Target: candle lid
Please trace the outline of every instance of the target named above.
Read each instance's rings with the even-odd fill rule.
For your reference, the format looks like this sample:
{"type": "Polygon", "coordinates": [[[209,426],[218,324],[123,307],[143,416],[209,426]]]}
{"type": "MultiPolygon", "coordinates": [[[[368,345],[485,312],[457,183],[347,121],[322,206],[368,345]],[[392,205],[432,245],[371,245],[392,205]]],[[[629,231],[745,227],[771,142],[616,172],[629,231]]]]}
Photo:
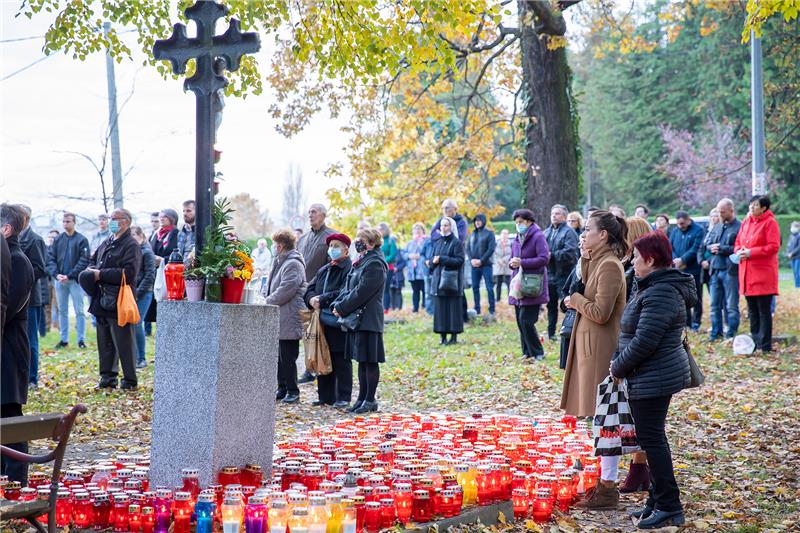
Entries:
{"type": "Polygon", "coordinates": [[[220,473],[227,474],[238,474],[240,471],[238,467],[234,466],[226,466],[221,468],[220,473]]]}
{"type": "Polygon", "coordinates": [[[421,499],[429,499],[429,492],[426,490],[417,490],[413,492],[413,494],[414,498],[421,499]]]}
{"type": "Polygon", "coordinates": [[[184,477],[195,478],[199,477],[199,470],[195,468],[184,468],[182,471],[182,476],[184,477]]]}
{"type": "Polygon", "coordinates": [[[201,492],[198,497],[198,502],[205,503],[214,503],[215,501],[215,493],[201,492]]]}
{"type": "Polygon", "coordinates": [[[292,512],[293,516],[308,516],[309,512],[308,508],[306,507],[295,507],[292,512]]]}
{"type": "Polygon", "coordinates": [[[230,494],[230,493],[225,495],[223,502],[224,505],[239,505],[242,503],[241,500],[240,496],[239,496],[235,494],[230,494]]]}
{"type": "Polygon", "coordinates": [[[124,503],[128,501],[129,499],[129,495],[123,492],[116,492],[118,493],[114,493],[113,498],[115,503],[124,503]]]}
{"type": "Polygon", "coordinates": [[[140,505],[136,504],[130,504],[128,509],[130,514],[136,514],[140,513],[141,509],[140,505]]]}
{"type": "Polygon", "coordinates": [[[264,495],[258,494],[253,494],[248,500],[248,504],[251,505],[259,505],[266,504],[266,498],[264,495]]]}
{"type": "Polygon", "coordinates": [[[375,510],[379,509],[381,505],[379,502],[373,502],[367,502],[366,504],[366,508],[371,510],[375,510]]]}
{"type": "Polygon", "coordinates": [[[186,501],[190,500],[191,496],[191,492],[182,491],[179,491],[175,492],[174,497],[176,501],[186,501]]]}
{"type": "Polygon", "coordinates": [[[73,496],[75,500],[80,501],[87,501],[91,498],[88,492],[75,492],[73,496]]]}
{"type": "Polygon", "coordinates": [[[151,506],[145,506],[141,508],[141,514],[144,515],[150,515],[154,514],[154,508],[151,506]]]}
{"type": "Polygon", "coordinates": [[[309,500],[310,504],[314,506],[324,506],[326,503],[326,498],[323,496],[313,496],[309,498],[309,500]]]}
{"type": "Polygon", "coordinates": [[[156,497],[162,499],[167,499],[172,497],[172,491],[171,489],[163,488],[158,488],[156,491],[156,497]]]}
{"type": "Polygon", "coordinates": [[[287,506],[287,502],[283,500],[277,500],[271,502],[271,507],[274,509],[285,509],[287,506]]]}
{"type": "Polygon", "coordinates": [[[111,499],[110,498],[109,494],[105,492],[101,492],[94,495],[94,499],[96,503],[101,502],[107,502],[111,499]]]}
{"type": "Polygon", "coordinates": [[[342,494],[338,493],[330,493],[332,494],[327,494],[325,498],[327,503],[330,504],[340,504],[342,499],[342,494]]]}

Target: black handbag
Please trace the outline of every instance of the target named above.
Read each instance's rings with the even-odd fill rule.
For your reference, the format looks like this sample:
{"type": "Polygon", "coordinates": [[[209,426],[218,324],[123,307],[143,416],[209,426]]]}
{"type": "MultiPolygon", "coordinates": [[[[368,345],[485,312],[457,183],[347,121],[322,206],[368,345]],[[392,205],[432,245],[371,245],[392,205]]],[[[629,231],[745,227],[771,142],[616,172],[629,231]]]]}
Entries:
{"type": "Polygon", "coordinates": [[[705,381],[705,377],[696,361],[692,355],[687,336],[684,336],[682,343],[687,354],[690,370],[690,383],[687,388],[696,388],[702,385],[705,381]]]}
{"type": "Polygon", "coordinates": [[[117,308],[117,302],[120,286],[110,285],[102,283],[99,286],[100,293],[99,304],[104,311],[111,312],[116,312],[117,308]]]}
{"type": "Polygon", "coordinates": [[[334,315],[330,309],[323,309],[320,314],[320,320],[324,326],[328,327],[339,328],[339,319],[334,315]]]}
{"type": "Polygon", "coordinates": [[[443,267],[442,268],[436,294],[443,295],[457,295],[459,291],[459,270],[448,270],[443,267]]]}
{"type": "Polygon", "coordinates": [[[566,312],[564,316],[560,330],[560,335],[567,338],[571,336],[577,314],[577,310],[569,308],[566,312]]]}
{"type": "Polygon", "coordinates": [[[337,324],[344,330],[354,331],[358,330],[364,310],[364,308],[360,308],[355,311],[347,316],[338,318],[337,324]]]}

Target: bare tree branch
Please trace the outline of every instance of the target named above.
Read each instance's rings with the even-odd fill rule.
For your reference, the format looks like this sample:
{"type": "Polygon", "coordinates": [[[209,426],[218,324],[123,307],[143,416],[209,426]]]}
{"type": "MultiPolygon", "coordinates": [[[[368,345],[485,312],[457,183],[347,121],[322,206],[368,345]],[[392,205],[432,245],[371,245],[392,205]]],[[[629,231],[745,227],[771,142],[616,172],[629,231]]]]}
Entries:
{"type": "Polygon", "coordinates": [[[515,36],[505,42],[503,46],[493,53],[484,64],[477,77],[472,90],[466,101],[464,115],[462,123],[462,135],[466,133],[468,125],[468,117],[472,100],[477,94],[481,82],[490,64],[498,57],[509,47],[516,42],[518,38],[515,36]]]}

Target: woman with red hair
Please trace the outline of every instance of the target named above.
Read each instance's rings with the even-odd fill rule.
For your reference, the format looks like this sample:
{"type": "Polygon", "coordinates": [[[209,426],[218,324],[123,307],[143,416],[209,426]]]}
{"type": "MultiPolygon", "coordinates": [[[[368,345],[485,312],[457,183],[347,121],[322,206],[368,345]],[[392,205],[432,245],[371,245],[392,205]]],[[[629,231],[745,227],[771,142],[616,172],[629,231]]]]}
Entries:
{"type": "Polygon", "coordinates": [[[666,417],[672,396],[690,384],[690,371],[688,355],[682,341],[688,307],[693,306],[697,299],[694,277],[672,267],[672,248],[664,232],[656,231],[642,236],[633,243],[633,265],[635,276],[633,293],[623,312],[618,348],[612,359],[610,371],[614,378],[627,380],[628,396],[639,442],[648,459],[651,482],[648,499],[643,509],[633,512],[631,516],[642,519],[637,526],[641,529],[653,529],[671,525],[681,526],[685,523],[678,486],[674,474],[671,453],[665,431],[666,417]]]}

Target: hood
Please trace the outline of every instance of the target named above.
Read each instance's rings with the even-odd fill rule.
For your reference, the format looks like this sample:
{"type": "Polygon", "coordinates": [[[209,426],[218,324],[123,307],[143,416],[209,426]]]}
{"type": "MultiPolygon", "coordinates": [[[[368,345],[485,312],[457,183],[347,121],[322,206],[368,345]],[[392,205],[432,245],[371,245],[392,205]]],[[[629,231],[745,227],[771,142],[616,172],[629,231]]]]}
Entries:
{"type": "Polygon", "coordinates": [[[297,249],[293,249],[282,255],[281,262],[285,262],[287,260],[291,258],[295,258],[299,260],[305,266],[305,262],[303,256],[297,249]]]}
{"type": "Polygon", "coordinates": [[[643,290],[650,286],[654,286],[658,284],[671,284],[681,295],[685,301],[687,306],[692,307],[697,303],[697,295],[694,276],[690,274],[682,272],[673,268],[667,268],[658,270],[643,278],[637,280],[638,290],[643,290]]]}
{"type": "Polygon", "coordinates": [[[480,213],[474,216],[473,223],[474,226],[474,222],[479,220],[483,223],[480,229],[485,229],[487,220],[485,215],[481,213],[480,213]]]}

